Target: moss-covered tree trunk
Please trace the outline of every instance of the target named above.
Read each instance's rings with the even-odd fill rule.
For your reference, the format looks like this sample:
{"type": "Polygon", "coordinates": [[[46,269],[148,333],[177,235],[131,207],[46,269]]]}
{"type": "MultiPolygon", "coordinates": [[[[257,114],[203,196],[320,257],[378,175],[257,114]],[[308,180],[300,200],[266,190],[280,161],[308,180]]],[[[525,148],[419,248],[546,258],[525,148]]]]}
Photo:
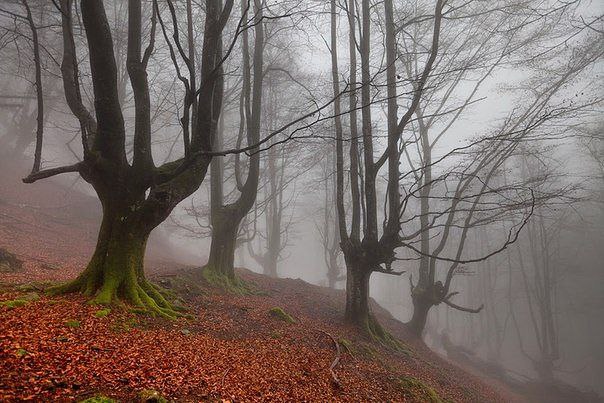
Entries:
{"type": "Polygon", "coordinates": [[[93,297],[92,301],[101,304],[109,304],[120,300],[164,316],[175,316],[176,312],[172,309],[170,304],[162,295],[157,287],[146,280],[143,269],[146,244],[152,228],[146,225],[142,225],[135,203],[123,208],[119,208],[107,201],[103,206],[103,217],[95,250],[85,270],[73,281],[51,289],[50,293],[75,292],[82,292],[85,296],[93,297]]]}
{"type": "Polygon", "coordinates": [[[369,283],[372,272],[368,266],[350,259],[346,259],[347,265],[346,309],[345,314],[346,321],[356,326],[375,340],[393,347],[398,347],[397,341],[387,332],[380,325],[371,312],[369,304],[369,283]]]}
{"type": "MultiPolygon", "coordinates": [[[[154,163],[152,141],[153,127],[151,93],[147,73],[147,67],[154,49],[153,35],[143,53],[143,43],[150,39],[143,26],[144,16],[141,1],[128,1],[127,48],[126,66],[134,101],[135,116],[132,137],[128,136],[124,118],[116,57],[110,22],[102,1],[81,1],[79,16],[85,29],[95,111],[90,111],[82,101],[78,53],[75,44],[72,13],[74,1],[60,0],[57,5],[60,9],[63,43],[63,58],[61,62],[64,95],[69,108],[81,125],[83,159],[76,164],[41,170],[34,164],[34,171],[22,181],[30,183],[64,173],[76,173],[93,186],[103,207],[103,218],[95,251],[87,267],[77,279],[50,291],[58,292],[81,291],[99,303],[110,303],[116,300],[128,302],[166,316],[175,316],[174,311],[158,289],[145,279],[143,265],[146,242],[152,230],[164,221],[178,204],[197,190],[205,178],[222,107],[224,89],[222,32],[232,11],[233,2],[205,1],[203,36],[199,68],[190,69],[189,84],[184,95],[184,109],[180,123],[183,129],[184,156],[158,166],[154,163]],[[200,71],[199,80],[204,85],[196,86],[195,71],[200,71]]],[[[150,31],[155,32],[156,19],[152,18],[150,31]]]]}

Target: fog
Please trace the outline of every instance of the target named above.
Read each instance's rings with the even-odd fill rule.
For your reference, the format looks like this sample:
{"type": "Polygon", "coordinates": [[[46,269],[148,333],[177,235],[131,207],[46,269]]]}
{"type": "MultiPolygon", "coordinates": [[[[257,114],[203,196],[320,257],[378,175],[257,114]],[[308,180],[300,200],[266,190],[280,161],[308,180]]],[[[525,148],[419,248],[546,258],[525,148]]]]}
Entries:
{"type": "MultiPolygon", "coordinates": [[[[147,241],[146,265],[203,268],[236,283],[236,267],[273,277],[299,279],[346,294],[341,320],[379,331],[364,294],[389,311],[432,350],[458,364],[508,385],[555,382],[604,395],[604,291],[604,90],[604,4],[599,1],[333,1],[146,1],[136,5],[120,0],[107,0],[88,7],[68,1],[7,0],[0,2],[0,174],[4,182],[26,178],[17,189],[0,189],[0,202],[22,187],[38,187],[42,182],[66,189],[67,198],[83,193],[96,202],[95,219],[114,233],[98,235],[97,254],[110,261],[112,242],[142,244],[141,250],[116,263],[126,271],[136,255],[142,263],[147,241]],[[107,27],[98,22],[99,3],[106,14],[107,27]]],[[[103,285],[92,294],[105,298],[103,285]]]]}

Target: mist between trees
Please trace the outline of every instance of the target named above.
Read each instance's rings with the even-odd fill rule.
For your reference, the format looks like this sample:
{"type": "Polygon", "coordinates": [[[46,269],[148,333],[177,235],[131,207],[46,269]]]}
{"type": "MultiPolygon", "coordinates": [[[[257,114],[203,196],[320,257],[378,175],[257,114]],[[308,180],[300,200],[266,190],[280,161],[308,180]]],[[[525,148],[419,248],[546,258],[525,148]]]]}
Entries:
{"type": "Polygon", "coordinates": [[[434,349],[450,353],[469,351],[481,360],[522,376],[548,381],[558,378],[603,392],[599,377],[604,369],[602,310],[604,223],[604,151],[602,113],[603,6],[590,1],[459,1],[281,0],[133,1],[9,0],[0,5],[1,96],[0,101],[0,153],[6,158],[29,157],[34,169],[22,179],[29,184],[65,173],[74,185],[98,196],[103,213],[96,250],[78,279],[55,288],[53,293],[81,292],[100,304],[121,300],[170,318],[180,314],[145,276],[143,266],[147,241],[152,231],[163,231],[208,278],[230,287],[245,287],[236,276],[235,266],[250,267],[272,277],[298,277],[347,292],[341,317],[382,343],[395,343],[370,312],[370,296],[386,306],[434,349]]]}

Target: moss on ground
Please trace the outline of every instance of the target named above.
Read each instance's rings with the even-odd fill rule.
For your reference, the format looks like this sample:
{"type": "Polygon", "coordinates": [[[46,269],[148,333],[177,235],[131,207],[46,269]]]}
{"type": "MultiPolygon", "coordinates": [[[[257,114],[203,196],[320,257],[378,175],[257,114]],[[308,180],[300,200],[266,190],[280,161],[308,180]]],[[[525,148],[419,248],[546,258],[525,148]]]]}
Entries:
{"type": "Polygon", "coordinates": [[[33,292],[31,291],[41,292],[43,291],[50,286],[51,286],[55,283],[48,281],[34,281],[36,282],[32,282],[21,284],[15,287],[16,291],[27,292],[33,292]]]}
{"type": "Polygon", "coordinates": [[[18,348],[15,353],[16,356],[20,358],[25,356],[29,354],[30,353],[26,350],[22,348],[18,348]]]}
{"type": "Polygon", "coordinates": [[[269,310],[269,315],[274,318],[288,323],[296,323],[296,320],[290,315],[281,308],[279,307],[274,307],[269,310]]]}
{"type": "Polygon", "coordinates": [[[70,328],[78,328],[81,326],[81,322],[77,320],[67,320],[65,323],[66,326],[70,328]]]}
{"type": "Polygon", "coordinates": [[[110,330],[116,333],[123,333],[128,332],[134,328],[140,327],[140,325],[136,318],[130,318],[125,320],[119,321],[111,325],[110,330]]]}
{"type": "Polygon", "coordinates": [[[365,343],[361,343],[359,347],[356,350],[360,353],[362,357],[367,358],[381,362],[381,359],[379,351],[373,345],[365,343]]]}
{"type": "Polygon", "coordinates": [[[0,302],[0,306],[3,306],[12,309],[19,307],[25,306],[29,301],[21,299],[16,299],[12,300],[4,301],[0,302]]]}
{"type": "Polygon", "coordinates": [[[412,396],[414,400],[427,402],[434,403],[444,403],[444,402],[435,390],[431,387],[427,385],[422,381],[414,377],[410,376],[404,376],[399,379],[399,386],[412,396]]]}
{"type": "Polygon", "coordinates": [[[0,306],[4,306],[10,309],[15,309],[13,308],[21,307],[26,305],[30,302],[39,300],[40,298],[39,294],[35,292],[30,292],[12,300],[2,301],[0,302],[0,306]]]}
{"type": "Polygon", "coordinates": [[[109,308],[104,308],[106,309],[101,309],[95,312],[94,315],[97,318],[103,318],[108,316],[111,311],[111,309],[109,308]]]}
{"type": "Polygon", "coordinates": [[[80,401],[77,403],[118,403],[118,401],[103,395],[97,395],[80,401]]]}
{"type": "Polygon", "coordinates": [[[381,326],[381,324],[371,315],[365,324],[365,330],[371,339],[376,342],[385,347],[408,356],[413,356],[415,355],[409,346],[396,338],[389,332],[381,326]]]}
{"type": "Polygon", "coordinates": [[[354,351],[353,344],[350,340],[344,338],[340,338],[338,341],[339,344],[352,356],[354,356],[353,349],[354,351]]]}

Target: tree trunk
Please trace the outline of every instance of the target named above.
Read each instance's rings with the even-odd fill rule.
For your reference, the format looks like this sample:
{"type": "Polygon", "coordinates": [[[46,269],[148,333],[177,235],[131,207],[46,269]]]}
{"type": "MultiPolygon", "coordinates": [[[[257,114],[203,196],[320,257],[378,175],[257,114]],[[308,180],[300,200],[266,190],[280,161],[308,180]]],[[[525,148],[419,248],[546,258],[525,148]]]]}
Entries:
{"type": "Polygon", "coordinates": [[[534,366],[539,378],[539,380],[545,383],[554,381],[554,365],[551,359],[546,357],[541,360],[534,363],[534,366]]]}
{"type": "Polygon", "coordinates": [[[278,277],[277,272],[277,259],[274,259],[269,256],[267,256],[266,262],[264,266],[263,267],[263,274],[272,278],[276,278],[278,277]]]}
{"type": "Polygon", "coordinates": [[[427,320],[429,311],[433,305],[432,301],[430,299],[426,294],[426,292],[412,292],[413,311],[413,315],[410,322],[407,324],[412,331],[417,337],[421,338],[423,334],[427,320]]]}
{"type": "Polygon", "coordinates": [[[236,242],[239,225],[241,220],[234,212],[224,207],[219,210],[212,213],[212,238],[208,263],[203,270],[210,270],[214,274],[231,280],[235,280],[234,263],[234,259],[236,247],[236,242]]]}
{"type": "Polygon", "coordinates": [[[361,267],[349,265],[347,261],[347,267],[346,308],[345,317],[348,322],[365,327],[370,323],[369,297],[369,283],[371,272],[361,267]]]}
{"type": "Polygon", "coordinates": [[[357,259],[345,258],[347,267],[346,302],[345,321],[358,327],[373,339],[380,342],[395,348],[400,348],[400,344],[381,326],[371,313],[369,305],[369,281],[373,270],[368,269],[369,266],[361,262],[357,259]]]}
{"type": "Polygon", "coordinates": [[[177,314],[172,308],[170,303],[163,297],[158,288],[146,280],[143,267],[146,244],[152,228],[139,224],[139,217],[136,209],[137,203],[132,204],[125,208],[116,208],[104,203],[102,221],[95,251],[85,270],[74,280],[63,285],[52,288],[50,293],[81,292],[87,296],[94,296],[92,302],[100,304],[109,304],[118,300],[130,303],[135,306],[141,307],[166,317],[173,317],[177,314]]]}

